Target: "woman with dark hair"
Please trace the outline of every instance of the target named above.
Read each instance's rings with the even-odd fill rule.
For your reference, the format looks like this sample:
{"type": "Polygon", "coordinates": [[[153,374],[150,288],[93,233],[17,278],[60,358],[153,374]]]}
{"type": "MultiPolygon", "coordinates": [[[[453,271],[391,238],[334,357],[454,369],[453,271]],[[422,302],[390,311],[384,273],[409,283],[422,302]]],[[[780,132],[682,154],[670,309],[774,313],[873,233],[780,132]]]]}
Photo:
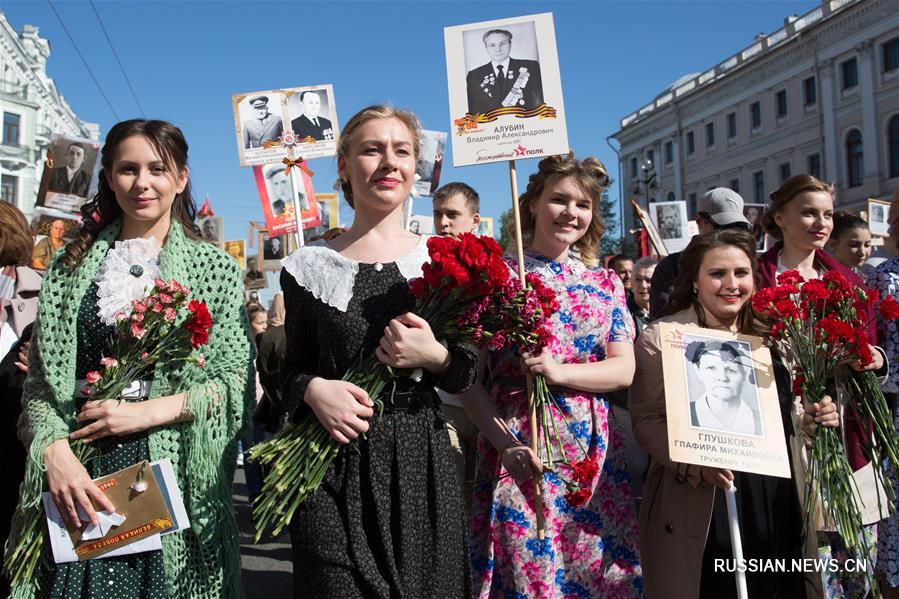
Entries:
{"type": "MultiPolygon", "coordinates": [[[[6,202],[0,202],[0,398],[4,412],[0,432],[1,452],[6,465],[0,495],[0,546],[5,545],[9,532],[10,520],[16,507],[19,486],[24,478],[25,456],[24,448],[16,436],[17,421],[21,412],[21,399],[27,365],[27,350],[36,314],[42,279],[40,274],[28,266],[33,246],[32,232],[24,216],[16,206],[6,202]]],[[[9,581],[0,575],[0,596],[9,596],[9,581]]]]}
{"type": "MultiPolygon", "coordinates": [[[[13,597],[49,596],[86,598],[240,596],[239,539],[230,498],[237,436],[253,398],[251,352],[238,265],[220,249],[200,240],[193,222],[195,212],[188,175],[187,144],[178,128],[164,121],[131,120],[116,124],[108,133],[103,150],[97,197],[82,207],[84,223],[80,236],[51,262],[42,291],[24,395],[20,433],[29,455],[19,510],[39,509],[41,492],[48,489],[62,516],[73,526],[82,526],[76,505],[93,524],[98,520],[95,509],[116,510],[92,479],[146,460],[170,459],[188,511],[190,528],[162,537],[162,550],[56,565],[47,557],[36,580],[13,590],[13,597]],[[140,396],[119,401],[95,401],[82,396],[80,382],[107,355],[114,332],[114,315],[145,295],[156,277],[176,280],[190,289],[192,298],[206,301],[213,320],[210,341],[204,348],[206,367],[191,362],[177,368],[158,364],[151,379],[139,381],[140,396]],[[78,438],[95,446],[100,454],[86,465],[79,462],[69,444],[78,438]]],[[[18,512],[13,531],[22,524],[18,512]]]]}
{"type": "MultiPolygon", "coordinates": [[[[805,280],[822,278],[826,271],[837,271],[853,285],[866,289],[860,276],[824,251],[834,227],[834,191],[832,186],[809,175],[801,174],[787,179],[770,196],[770,206],[762,219],[767,233],[780,240],[759,258],[760,288],[776,286],[776,275],[795,268],[805,280]]],[[[875,483],[874,465],[869,462],[863,449],[870,432],[862,429],[849,406],[843,422],[844,446],[849,463],[854,471],[855,488],[859,494],[857,498],[865,529],[866,543],[873,551],[877,522],[887,516],[886,495],[881,485],[875,483]]],[[[866,592],[865,572],[824,572],[821,579],[828,593],[837,596],[863,596],[866,592]]],[[[837,558],[842,562],[849,556],[842,540],[836,533],[819,531],[819,553],[822,558],[837,558]]],[[[882,348],[871,345],[872,363],[863,368],[857,360],[848,365],[855,370],[871,370],[885,377],[889,368],[882,348]]],[[[877,341],[877,323],[872,309],[862,316],[868,324],[867,335],[870,342],[877,341]]],[[[803,450],[804,443],[797,438],[794,442],[794,457],[803,450]]],[[[845,405],[838,396],[838,404],[845,405]]]]}
{"type": "Polygon", "coordinates": [[[413,187],[420,132],[417,116],[406,110],[372,105],[353,116],[343,128],[338,149],[339,186],[356,215],[351,227],[336,238],[309,243],[286,257],[280,281],[284,292],[287,348],[282,373],[283,397],[290,420],[297,422],[313,414],[333,438],[343,445],[316,492],[300,505],[291,523],[295,597],[363,597],[375,599],[468,599],[470,586],[461,501],[447,430],[433,386],[455,393],[466,390],[477,371],[474,350],[439,344],[426,321],[410,312],[415,303],[407,281],[421,276],[423,264],[429,259],[425,238],[403,229],[403,205],[413,187]],[[340,379],[361,355],[372,353],[393,369],[422,369],[420,381],[397,375],[393,391],[383,394],[383,410],[375,415],[373,399],[362,388],[340,379]]]}
{"type": "Polygon", "coordinates": [[[827,244],[827,249],[837,261],[857,274],[871,255],[872,249],[872,235],[867,222],[858,216],[848,211],[840,211],[833,215],[833,229],[827,244]]]}
{"type": "Polygon", "coordinates": [[[540,355],[523,354],[515,347],[490,355],[490,392],[479,382],[461,398],[479,432],[477,466],[471,511],[470,538],[475,597],[639,597],[640,565],[626,447],[605,393],[625,388],[632,382],[634,325],[626,305],[624,286],[616,274],[599,263],[598,250],[605,230],[601,215],[601,197],[610,180],[600,160],[553,157],[541,160],[519,201],[526,250],[525,271],[536,275],[555,292],[560,305],[549,324],[553,337],[540,355]],[[524,375],[543,375],[564,412],[554,410],[555,428],[567,460],[593,464],[581,473],[564,464],[545,472],[539,459],[529,446],[531,429],[524,375]],[[546,539],[538,540],[535,531],[534,482],[542,486],[546,539]],[[570,495],[564,480],[573,481],[577,475],[582,493],[570,495]]]}
{"type": "MultiPolygon", "coordinates": [[[[635,346],[636,370],[628,401],[636,440],[651,455],[639,520],[646,597],[692,597],[713,598],[737,596],[733,572],[716,572],[715,559],[733,559],[724,491],[734,483],[742,530],[745,559],[803,558],[799,495],[793,480],[673,462],[669,459],[666,403],[661,351],[660,322],[665,322],[754,335],[765,333],[754,317],[751,302],[757,273],[755,239],[751,233],[737,230],[717,230],[694,237],[679,259],[679,273],[661,318],[643,331],[635,346]]],[[[806,596],[802,572],[747,572],[749,596],[794,599],[806,596]]],[[[788,439],[794,435],[789,375],[776,358],[775,374],[785,435],[788,439]]],[[[835,405],[827,398],[807,408],[803,424],[810,432],[817,423],[836,426],[835,405]]]]}

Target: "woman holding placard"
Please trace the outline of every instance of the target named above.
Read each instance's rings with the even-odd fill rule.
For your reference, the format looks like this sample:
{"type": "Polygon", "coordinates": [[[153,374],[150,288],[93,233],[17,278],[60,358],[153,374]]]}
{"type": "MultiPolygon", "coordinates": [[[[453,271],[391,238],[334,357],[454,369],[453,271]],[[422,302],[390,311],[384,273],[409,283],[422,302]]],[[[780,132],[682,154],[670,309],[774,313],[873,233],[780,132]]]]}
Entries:
{"type": "Polygon", "coordinates": [[[519,200],[522,217],[522,233],[527,245],[525,268],[555,292],[561,308],[550,317],[551,341],[540,355],[522,355],[515,348],[492,354],[490,393],[478,382],[461,398],[479,431],[478,461],[470,524],[472,564],[476,597],[637,597],[640,593],[640,567],[626,450],[605,393],[628,387],[632,378],[634,325],[626,306],[624,289],[617,275],[599,264],[598,249],[604,230],[600,210],[600,200],[610,178],[599,160],[553,157],[542,159],[519,200]],[[560,463],[544,474],[541,462],[528,445],[531,436],[525,374],[543,375],[560,408],[551,408],[558,438],[540,440],[551,444],[560,463]],[[533,489],[535,478],[541,482],[547,536],[537,539],[533,489]]]}
{"type": "Polygon", "coordinates": [[[12,597],[50,596],[118,599],[132,597],[236,597],[241,596],[239,538],[231,498],[237,436],[253,398],[251,352],[238,265],[218,248],[199,239],[188,173],[187,144],[180,129],[164,121],[132,120],[116,124],[106,135],[97,196],[82,208],[84,223],[80,236],[55,257],[44,280],[24,393],[20,434],[30,453],[13,535],[20,533],[24,509],[38,509],[42,490],[48,489],[61,514],[71,525],[80,528],[82,516],[97,524],[96,508],[117,509],[92,480],[146,460],[170,459],[187,511],[191,527],[162,537],[160,550],[39,567],[39,580],[23,581],[13,589],[12,597]],[[203,357],[194,351],[186,362],[156,364],[151,379],[136,381],[140,390],[133,399],[94,401],[84,385],[107,366],[117,318],[137,307],[158,278],[175,281],[190,288],[190,298],[206,302],[213,323],[203,357]],[[79,440],[96,448],[97,456],[82,465],[71,448],[79,440]]]}
{"type": "MultiPolygon", "coordinates": [[[[665,388],[662,364],[660,322],[675,323],[737,333],[760,334],[751,305],[757,271],[755,238],[746,231],[718,230],[694,238],[680,258],[680,272],[662,317],[643,331],[635,346],[636,370],[628,401],[636,440],[652,457],[644,488],[640,517],[640,540],[646,597],[736,597],[734,570],[715,570],[716,560],[733,560],[724,490],[734,483],[743,534],[744,558],[803,558],[799,499],[794,480],[672,462],[669,457],[665,388]]],[[[804,598],[805,594],[802,572],[747,573],[750,597],[804,598]]],[[[790,437],[794,428],[791,421],[792,400],[788,372],[776,361],[775,373],[785,434],[790,437]]],[[[835,405],[828,399],[807,409],[807,427],[813,428],[816,422],[832,426],[837,424],[835,405]]],[[[730,352],[718,347],[719,360],[726,361],[730,352]]]]}
{"type": "Polygon", "coordinates": [[[285,298],[287,347],[282,371],[283,397],[291,421],[298,422],[312,412],[335,440],[346,445],[330,465],[318,490],[296,511],[290,526],[293,548],[294,590],[295,597],[366,597],[386,599],[468,598],[470,586],[459,483],[456,479],[449,439],[433,386],[458,393],[470,386],[476,371],[475,351],[437,343],[426,321],[409,312],[415,304],[407,282],[420,275],[429,257],[425,239],[403,229],[403,207],[415,180],[415,165],[419,150],[419,122],[412,112],[376,105],[359,112],[345,124],[338,146],[339,185],[356,216],[350,229],[330,241],[321,240],[300,248],[284,260],[281,283],[285,298]],[[373,353],[391,367],[423,370],[420,380],[397,376],[395,392],[379,414],[374,414],[374,403],[362,388],[340,379],[362,353],[373,353]]]}

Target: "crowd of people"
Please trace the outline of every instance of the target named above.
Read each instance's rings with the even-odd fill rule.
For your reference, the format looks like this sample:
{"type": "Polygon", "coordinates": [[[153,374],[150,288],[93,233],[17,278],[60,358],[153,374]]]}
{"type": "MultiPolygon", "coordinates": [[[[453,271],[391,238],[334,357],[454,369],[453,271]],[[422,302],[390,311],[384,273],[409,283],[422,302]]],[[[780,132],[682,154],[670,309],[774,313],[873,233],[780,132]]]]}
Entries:
{"type": "MultiPolygon", "coordinates": [[[[199,232],[190,186],[187,143],[177,127],[162,121],[135,120],[118,123],[107,134],[97,195],[83,207],[84,224],[76,240],[48,247],[46,275],[32,269],[32,233],[18,209],[0,202],[0,386],[11,413],[3,439],[8,464],[0,531],[14,541],[23,509],[36,504],[45,489],[73,527],[116,507],[91,480],[146,459],[171,459],[192,526],[162,538],[162,550],[57,565],[47,556],[32,586],[12,589],[13,597],[241,597],[239,539],[230,496],[239,441],[245,452],[286,425],[312,414],[342,447],[317,491],[301,505],[289,527],[296,598],[736,597],[735,577],[715,565],[733,557],[723,490],[735,484],[746,559],[867,558],[886,596],[899,594],[899,521],[879,499],[859,447],[865,433],[847,426],[830,396],[797,412],[789,366],[769,338],[770,326],[753,311],[751,297],[788,269],[814,280],[833,270],[886,296],[899,296],[899,256],[871,263],[872,236],[863,218],[834,210],[834,188],[808,175],[791,176],[773,193],[760,225],[777,242],[762,255],[738,192],[718,187],[702,196],[694,216],[699,231],[684,251],[661,258],[617,255],[605,262],[598,249],[605,233],[599,202],[610,181],[606,167],[595,158],[551,157],[541,160],[519,199],[525,270],[554,292],[559,308],[551,317],[549,342],[540,354],[442,343],[413,309],[409,285],[429,259],[425,238],[406,229],[402,209],[415,180],[421,126],[413,112],[372,105],[348,119],[338,141],[339,188],[355,215],[351,226],[312,241],[282,260],[281,289],[268,309],[245,298],[239,266],[199,232]],[[674,462],[669,456],[661,322],[760,336],[772,347],[777,392],[793,477],[781,478],[674,462]],[[118,300],[115,281],[142,276],[122,256],[137,257],[162,278],[179,280],[207,303],[214,322],[203,365],[191,364],[175,371],[160,367],[139,387],[145,392],[124,401],[96,401],[80,390],[109,348],[115,327],[103,315],[118,300]],[[836,533],[805,529],[800,457],[819,426],[840,427],[860,492],[871,556],[850,556],[836,533]],[[569,424],[557,431],[561,448],[582,447],[594,470],[576,474],[586,490],[575,503],[567,492],[568,466],[548,470],[532,448],[526,379],[543,376],[569,424]],[[399,378],[380,413],[365,390],[341,378],[363,352],[396,369],[422,369],[421,379],[399,378]],[[100,457],[82,465],[71,448],[78,438],[96,445],[100,457]],[[546,537],[536,535],[535,481],[541,485],[546,537]]],[[[866,572],[836,569],[747,573],[751,597],[861,597],[868,593],[866,572]]],[[[463,182],[445,184],[432,196],[435,233],[456,237],[476,230],[480,221],[479,193],[463,182]]],[[[894,398],[899,389],[897,325],[868,315],[873,362],[868,366],[894,398]]],[[[712,361],[723,372],[737,367],[733,346],[720,342],[695,348],[690,356],[697,369],[712,361]]],[[[694,418],[706,422],[731,420],[740,407],[710,393],[694,406],[694,418]]],[[[264,471],[244,457],[250,499],[260,495],[264,471]]],[[[891,205],[891,254],[898,247],[899,198],[891,205]]]]}

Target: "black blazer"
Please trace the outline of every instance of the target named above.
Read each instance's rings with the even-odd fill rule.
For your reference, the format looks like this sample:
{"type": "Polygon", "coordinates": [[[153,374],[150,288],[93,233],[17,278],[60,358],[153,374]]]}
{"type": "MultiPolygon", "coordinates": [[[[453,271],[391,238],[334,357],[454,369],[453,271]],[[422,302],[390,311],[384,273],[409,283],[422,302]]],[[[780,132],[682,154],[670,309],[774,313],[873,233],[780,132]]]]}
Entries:
{"type": "Polygon", "coordinates": [[[526,69],[530,76],[527,83],[523,89],[523,99],[515,106],[528,110],[534,109],[544,103],[541,74],[539,62],[531,60],[523,60],[511,58],[506,76],[501,89],[496,79],[492,63],[488,63],[470,71],[466,78],[468,101],[468,113],[473,114],[482,114],[501,107],[504,99],[513,86],[519,75],[521,69],[526,69]]]}
{"type": "Polygon", "coordinates": [[[90,180],[88,174],[82,169],[76,171],[71,181],[68,178],[66,167],[62,166],[53,169],[50,181],[48,185],[48,189],[61,192],[70,193],[84,197],[88,195],[90,180]]]}
{"type": "Polygon", "coordinates": [[[310,136],[317,141],[322,141],[327,139],[334,140],[334,134],[330,120],[323,117],[317,117],[320,126],[316,127],[305,115],[302,114],[291,121],[291,125],[293,132],[300,138],[304,138],[310,136]]]}

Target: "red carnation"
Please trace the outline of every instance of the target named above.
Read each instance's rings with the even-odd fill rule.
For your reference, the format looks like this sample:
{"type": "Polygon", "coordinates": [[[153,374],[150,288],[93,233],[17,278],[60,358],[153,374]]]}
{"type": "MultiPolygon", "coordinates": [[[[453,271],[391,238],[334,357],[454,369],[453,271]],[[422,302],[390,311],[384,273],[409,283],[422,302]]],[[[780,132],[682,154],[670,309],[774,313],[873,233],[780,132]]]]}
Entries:
{"type": "Polygon", "coordinates": [[[585,460],[576,461],[571,464],[572,474],[574,480],[582,484],[591,484],[598,472],[598,465],[596,461],[588,458],[583,459],[585,460]]]}
{"type": "Polygon", "coordinates": [[[796,304],[790,300],[780,300],[775,303],[775,308],[781,317],[792,318],[799,318],[799,310],[796,304]]]}
{"type": "Polygon", "coordinates": [[[792,392],[794,396],[803,397],[804,395],[804,387],[806,380],[805,376],[800,369],[798,369],[793,379],[792,386],[792,392]]]}
{"type": "Polygon", "coordinates": [[[778,285],[796,285],[805,282],[804,278],[800,274],[795,268],[791,270],[788,270],[778,275],[776,279],[778,285]]]}
{"type": "Polygon", "coordinates": [[[567,493],[564,496],[565,500],[574,508],[583,507],[589,501],[591,494],[588,489],[579,489],[579,490],[567,493]]]}
{"type": "Polygon", "coordinates": [[[879,308],[880,313],[885,320],[895,320],[899,319],[899,301],[898,303],[893,295],[888,296],[880,303],[879,308]]]}
{"type": "Polygon", "coordinates": [[[193,300],[189,303],[188,308],[191,314],[184,324],[184,328],[191,333],[191,343],[194,348],[200,347],[208,342],[209,338],[209,332],[213,323],[211,315],[207,307],[205,302],[198,300],[193,300]]]}

